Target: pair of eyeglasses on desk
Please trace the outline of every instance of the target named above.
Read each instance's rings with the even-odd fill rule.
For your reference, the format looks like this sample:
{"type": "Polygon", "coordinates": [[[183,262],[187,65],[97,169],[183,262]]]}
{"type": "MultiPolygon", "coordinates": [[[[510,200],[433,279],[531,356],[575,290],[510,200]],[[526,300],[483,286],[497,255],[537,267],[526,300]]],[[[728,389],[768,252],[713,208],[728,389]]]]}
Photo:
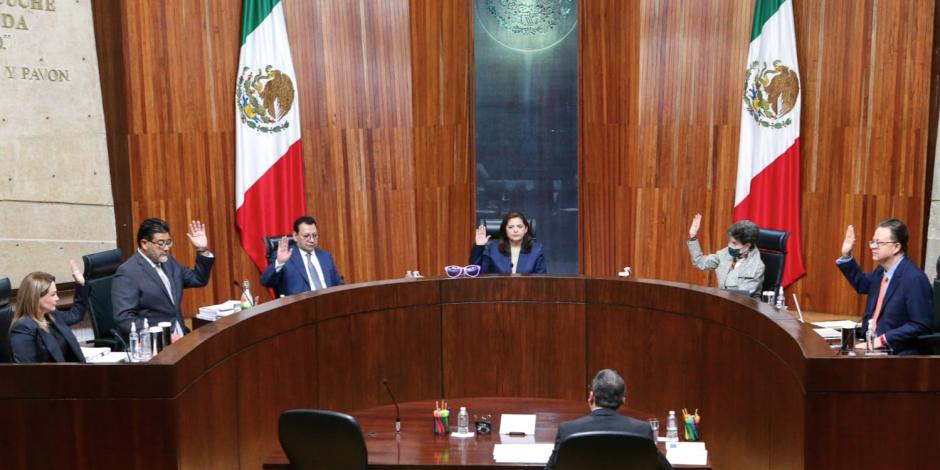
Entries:
{"type": "Polygon", "coordinates": [[[458,266],[454,265],[444,266],[445,273],[449,278],[470,277],[477,277],[481,271],[481,267],[478,265],[458,266]]]}

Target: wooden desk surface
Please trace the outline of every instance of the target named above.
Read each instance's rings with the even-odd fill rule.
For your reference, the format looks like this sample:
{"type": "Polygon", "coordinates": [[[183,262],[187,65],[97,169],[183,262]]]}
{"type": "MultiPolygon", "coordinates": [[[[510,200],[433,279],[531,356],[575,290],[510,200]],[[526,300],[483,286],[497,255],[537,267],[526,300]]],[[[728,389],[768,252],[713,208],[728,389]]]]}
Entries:
{"type": "MultiPolygon", "coordinates": [[[[590,411],[585,401],[532,398],[486,397],[448,399],[448,406],[452,409],[451,429],[456,429],[456,415],[460,406],[466,406],[470,415],[472,428],[475,415],[492,415],[493,433],[486,435],[478,434],[471,438],[457,438],[433,435],[431,414],[435,406],[433,400],[415,401],[401,404],[402,431],[398,436],[394,433],[395,405],[382,406],[351,413],[362,429],[366,442],[370,469],[403,469],[412,468],[426,470],[458,467],[465,469],[534,467],[541,468],[543,464],[497,463],[493,461],[494,445],[502,442],[498,433],[501,414],[537,414],[535,443],[554,443],[559,423],[587,415],[590,411]]],[[[276,448],[264,463],[264,469],[289,469],[289,463],[281,448],[276,448]]],[[[622,408],[622,414],[644,420],[654,416],[650,414],[622,408]]],[[[712,468],[708,466],[676,467],[677,468],[712,468]]],[[[661,421],[666,422],[664,412],[661,421]]]]}

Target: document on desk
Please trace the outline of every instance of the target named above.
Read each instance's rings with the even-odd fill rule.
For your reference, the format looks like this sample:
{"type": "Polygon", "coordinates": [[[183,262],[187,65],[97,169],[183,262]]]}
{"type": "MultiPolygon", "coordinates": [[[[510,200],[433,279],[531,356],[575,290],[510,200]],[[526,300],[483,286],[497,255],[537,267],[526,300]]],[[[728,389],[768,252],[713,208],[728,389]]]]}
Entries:
{"type": "Polygon", "coordinates": [[[854,321],[848,320],[841,320],[837,321],[828,321],[812,322],[813,325],[822,328],[840,329],[847,328],[856,328],[860,326],[860,324],[854,321]]]}
{"type": "Polygon", "coordinates": [[[499,434],[503,435],[508,434],[535,435],[536,418],[536,414],[502,414],[500,418],[500,427],[499,434]]]}
{"type": "Polygon", "coordinates": [[[93,357],[86,357],[86,362],[94,364],[101,364],[116,363],[127,362],[127,353],[123,352],[109,352],[105,354],[93,357]]]}
{"type": "Polygon", "coordinates": [[[671,465],[706,465],[708,454],[704,442],[670,442],[666,444],[666,458],[671,465]]]}
{"type": "Polygon", "coordinates": [[[82,352],[86,359],[86,361],[100,356],[104,356],[112,351],[109,347],[81,347],[82,352]]]}
{"type": "Polygon", "coordinates": [[[814,331],[818,334],[824,339],[829,340],[841,339],[841,332],[831,328],[814,328],[814,331]]]}
{"type": "Polygon", "coordinates": [[[544,464],[548,462],[555,444],[495,444],[493,454],[494,461],[501,463],[531,463],[544,464]]]}

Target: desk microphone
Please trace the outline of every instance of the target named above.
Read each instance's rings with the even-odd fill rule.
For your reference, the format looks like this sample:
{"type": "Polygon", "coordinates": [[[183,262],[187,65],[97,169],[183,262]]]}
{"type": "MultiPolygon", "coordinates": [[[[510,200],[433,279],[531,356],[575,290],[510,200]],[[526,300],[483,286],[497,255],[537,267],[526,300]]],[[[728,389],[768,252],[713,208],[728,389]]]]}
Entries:
{"type": "Polygon", "coordinates": [[[250,306],[255,306],[255,304],[249,289],[249,283],[247,280],[240,282],[237,280],[233,280],[232,282],[234,286],[239,288],[244,297],[246,297],[250,306]]]}
{"type": "Polygon", "coordinates": [[[388,384],[388,380],[387,377],[383,379],[383,383],[396,408],[396,417],[395,426],[396,434],[400,433],[401,425],[400,411],[399,406],[388,384]]]}
{"type": "Polygon", "coordinates": [[[128,362],[132,362],[131,353],[127,344],[123,339],[123,338],[119,333],[116,328],[112,328],[110,331],[123,347],[123,349],[126,353],[128,362]]]}

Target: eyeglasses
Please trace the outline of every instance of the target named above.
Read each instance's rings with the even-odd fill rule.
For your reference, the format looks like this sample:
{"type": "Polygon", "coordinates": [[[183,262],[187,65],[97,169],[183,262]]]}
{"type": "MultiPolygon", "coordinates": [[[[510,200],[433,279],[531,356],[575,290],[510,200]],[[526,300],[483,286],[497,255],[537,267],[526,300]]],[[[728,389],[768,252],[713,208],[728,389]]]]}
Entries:
{"type": "Polygon", "coordinates": [[[148,242],[156,245],[160,247],[161,248],[169,248],[173,246],[173,240],[171,239],[168,239],[164,240],[148,240],[148,242]]]}
{"type": "Polygon", "coordinates": [[[300,237],[306,240],[311,240],[318,239],[319,237],[318,233],[309,233],[305,234],[301,234],[300,237]]]}
{"type": "Polygon", "coordinates": [[[868,242],[870,248],[875,249],[879,248],[884,245],[889,244],[896,243],[900,243],[895,241],[890,241],[884,242],[876,240],[871,240],[868,242]]]}
{"type": "Polygon", "coordinates": [[[476,277],[480,274],[481,268],[479,265],[470,265],[462,267],[454,265],[444,266],[445,273],[449,278],[468,277],[476,277]]]}

